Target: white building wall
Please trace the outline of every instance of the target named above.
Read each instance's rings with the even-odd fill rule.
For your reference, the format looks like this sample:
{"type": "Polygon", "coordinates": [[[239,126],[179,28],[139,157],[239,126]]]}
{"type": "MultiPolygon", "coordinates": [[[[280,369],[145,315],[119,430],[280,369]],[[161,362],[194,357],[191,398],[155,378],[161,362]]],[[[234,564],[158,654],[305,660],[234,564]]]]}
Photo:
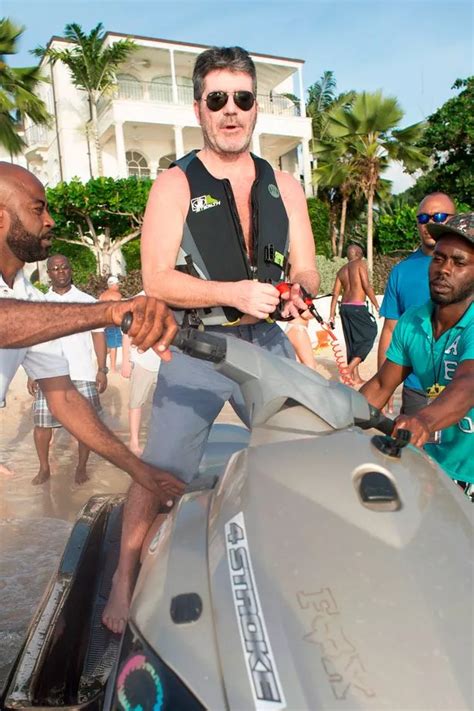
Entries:
{"type": "Polygon", "coordinates": [[[53,68],[54,80],[55,84],[56,102],[58,121],[57,131],[60,143],[62,157],[63,179],[69,182],[73,177],[77,177],[86,182],[91,176],[89,161],[89,146],[86,133],[86,125],[90,116],[86,93],[76,89],[72,83],[70,73],[65,65],[58,63],[53,68]]]}

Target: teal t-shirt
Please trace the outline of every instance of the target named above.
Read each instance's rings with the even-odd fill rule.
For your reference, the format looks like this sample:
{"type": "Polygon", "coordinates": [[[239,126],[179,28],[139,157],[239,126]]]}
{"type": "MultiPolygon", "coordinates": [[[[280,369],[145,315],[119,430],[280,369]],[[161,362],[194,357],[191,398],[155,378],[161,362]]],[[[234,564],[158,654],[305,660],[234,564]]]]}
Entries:
{"type": "MultiPolygon", "coordinates": [[[[396,364],[411,367],[418,378],[425,392],[435,383],[446,386],[452,381],[458,365],[465,360],[474,360],[474,303],[471,304],[457,324],[441,335],[438,341],[434,341],[431,317],[435,305],[431,300],[423,305],[410,308],[401,317],[395,327],[391,343],[387,352],[387,358],[396,364]]],[[[441,431],[439,444],[425,444],[426,452],[437,461],[450,477],[474,484],[474,408],[471,408],[461,421],[441,431]]]]}

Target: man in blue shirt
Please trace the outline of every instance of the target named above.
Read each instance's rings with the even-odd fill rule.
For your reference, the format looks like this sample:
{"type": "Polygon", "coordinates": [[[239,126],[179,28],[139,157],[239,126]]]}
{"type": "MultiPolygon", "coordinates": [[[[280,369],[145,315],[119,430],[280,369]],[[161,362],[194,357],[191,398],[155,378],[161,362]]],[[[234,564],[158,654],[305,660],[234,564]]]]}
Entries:
{"type": "Polygon", "coordinates": [[[425,449],[451,477],[472,497],[474,489],[474,212],[454,216],[444,224],[429,224],[428,229],[435,242],[432,260],[429,269],[429,287],[431,299],[421,306],[409,308],[397,323],[386,359],[380,370],[361,390],[373,406],[383,407],[397,386],[412,372],[417,376],[430,403],[412,415],[400,415],[396,420],[394,434],[400,429],[408,429],[412,434],[411,443],[425,449]]]}
{"type": "MultiPolygon", "coordinates": [[[[417,213],[417,224],[420,237],[420,247],[391,270],[388,280],[380,313],[385,319],[379,342],[378,355],[378,367],[380,368],[384,362],[393,332],[398,320],[409,307],[424,304],[430,298],[428,279],[428,273],[435,242],[428,230],[429,224],[443,224],[451,216],[455,214],[455,206],[450,197],[442,193],[433,193],[425,197],[420,204],[417,213]]],[[[403,385],[401,413],[412,414],[426,404],[426,398],[419,381],[412,372],[403,385]]]]}

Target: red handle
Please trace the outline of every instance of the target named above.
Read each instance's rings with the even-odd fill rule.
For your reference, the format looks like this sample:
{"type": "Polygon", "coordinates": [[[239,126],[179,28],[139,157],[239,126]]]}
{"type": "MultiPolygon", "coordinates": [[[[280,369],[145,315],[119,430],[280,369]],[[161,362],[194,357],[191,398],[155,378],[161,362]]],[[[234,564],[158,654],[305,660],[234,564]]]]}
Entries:
{"type": "Polygon", "coordinates": [[[281,295],[287,293],[291,290],[291,284],[287,282],[282,282],[276,285],[276,287],[281,295]]]}

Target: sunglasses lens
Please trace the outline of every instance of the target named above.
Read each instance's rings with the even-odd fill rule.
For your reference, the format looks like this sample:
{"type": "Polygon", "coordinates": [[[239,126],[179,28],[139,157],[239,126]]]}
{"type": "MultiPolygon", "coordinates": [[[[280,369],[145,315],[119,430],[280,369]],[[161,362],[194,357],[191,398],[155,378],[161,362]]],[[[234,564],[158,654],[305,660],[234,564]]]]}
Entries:
{"type": "Polygon", "coordinates": [[[421,213],[417,215],[417,220],[419,224],[426,224],[429,222],[430,216],[429,214],[425,213],[421,213]]]}
{"type": "Polygon", "coordinates": [[[249,111],[253,107],[255,100],[253,93],[249,91],[238,91],[234,93],[234,99],[235,103],[241,110],[245,111],[249,111]]]}
{"type": "MultiPolygon", "coordinates": [[[[229,96],[227,92],[221,91],[209,92],[205,100],[208,108],[214,112],[221,110],[226,104],[229,96]]],[[[253,106],[255,102],[255,98],[252,92],[248,91],[237,91],[233,93],[234,101],[238,108],[244,111],[249,111],[253,106]]]]}
{"type": "Polygon", "coordinates": [[[206,98],[206,102],[207,106],[211,111],[215,112],[221,110],[225,105],[227,103],[228,95],[226,92],[218,91],[210,92],[206,98]]]}
{"type": "Polygon", "coordinates": [[[449,215],[446,213],[436,213],[434,214],[433,214],[432,218],[435,223],[444,223],[449,215]]]}

